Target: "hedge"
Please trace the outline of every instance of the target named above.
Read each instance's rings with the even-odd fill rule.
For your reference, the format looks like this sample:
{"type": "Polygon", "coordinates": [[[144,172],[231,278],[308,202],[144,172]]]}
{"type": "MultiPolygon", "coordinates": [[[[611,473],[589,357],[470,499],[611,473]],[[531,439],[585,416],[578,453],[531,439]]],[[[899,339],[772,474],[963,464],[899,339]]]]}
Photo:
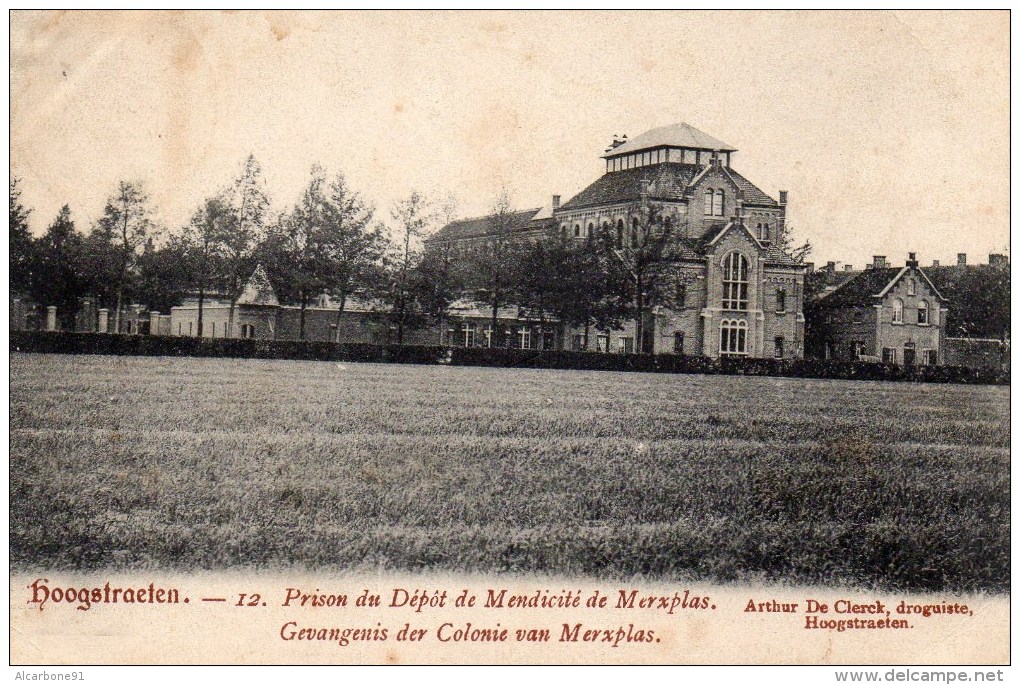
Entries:
{"type": "Polygon", "coordinates": [[[594,352],[548,351],[404,345],[382,345],[301,341],[253,340],[62,332],[10,331],[10,351],[45,353],[157,356],[217,357],[420,364],[439,364],[509,368],[557,369],[762,376],[1009,385],[1010,371],[946,366],[930,367],[901,367],[889,364],[805,359],[784,360],[749,358],[713,359],[699,356],[625,354],[610,354],[594,352]]]}

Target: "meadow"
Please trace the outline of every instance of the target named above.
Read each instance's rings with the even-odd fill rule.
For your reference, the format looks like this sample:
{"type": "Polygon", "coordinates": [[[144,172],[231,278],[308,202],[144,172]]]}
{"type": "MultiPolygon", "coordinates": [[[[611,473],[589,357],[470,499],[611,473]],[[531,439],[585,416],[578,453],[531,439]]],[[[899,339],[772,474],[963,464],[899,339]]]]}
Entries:
{"type": "Polygon", "coordinates": [[[1009,592],[1009,387],[742,377],[253,360],[11,354],[10,359],[10,546],[12,569],[190,570],[235,568],[366,569],[552,573],[606,578],[801,583],[892,589],[1009,592]]]}

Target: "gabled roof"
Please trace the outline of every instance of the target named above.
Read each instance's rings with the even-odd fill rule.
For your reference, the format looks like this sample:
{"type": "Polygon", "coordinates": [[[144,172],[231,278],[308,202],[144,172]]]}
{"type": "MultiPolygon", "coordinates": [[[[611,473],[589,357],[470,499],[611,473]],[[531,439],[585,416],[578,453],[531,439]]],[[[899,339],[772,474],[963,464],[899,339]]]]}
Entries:
{"type": "Polygon", "coordinates": [[[778,202],[771,197],[733,169],[728,167],[721,166],[725,173],[730,177],[740,190],[742,194],[742,198],[745,204],[773,206],[778,206],[778,202]]]}
{"type": "Polygon", "coordinates": [[[675,163],[663,163],[613,172],[605,174],[561,206],[561,209],[572,209],[590,206],[635,201],[639,199],[641,190],[641,180],[650,180],[649,198],[660,200],[679,200],[683,198],[685,189],[702,168],[698,165],[675,163]]]}
{"type": "Polygon", "coordinates": [[[645,132],[607,152],[603,157],[608,158],[648,149],[667,147],[727,151],[737,151],[734,147],[695,128],[686,123],[679,123],[655,128],[645,132]]]}
{"type": "Polygon", "coordinates": [[[243,291],[237,301],[237,305],[255,305],[278,306],[279,302],[274,289],[263,266],[259,264],[248,281],[243,291]]]}
{"type": "MultiPolygon", "coordinates": [[[[442,228],[428,240],[452,240],[489,235],[493,230],[492,215],[477,217],[453,221],[442,228]]],[[[533,208],[512,213],[510,221],[512,233],[540,227],[532,225],[532,221],[539,222],[543,218],[538,216],[542,208],[533,208]]]]}
{"type": "Polygon", "coordinates": [[[878,298],[883,296],[908,272],[915,271],[925,280],[935,296],[942,300],[946,300],[924,272],[920,268],[901,267],[870,269],[860,272],[851,279],[818,301],[821,306],[834,308],[845,307],[867,307],[875,305],[878,298]]]}

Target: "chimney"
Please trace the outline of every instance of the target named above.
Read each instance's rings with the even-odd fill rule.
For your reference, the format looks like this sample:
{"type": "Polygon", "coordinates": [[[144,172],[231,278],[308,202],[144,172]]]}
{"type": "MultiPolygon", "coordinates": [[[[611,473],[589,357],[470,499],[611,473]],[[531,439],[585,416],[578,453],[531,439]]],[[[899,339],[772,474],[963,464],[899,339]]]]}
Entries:
{"type": "Polygon", "coordinates": [[[834,274],[836,270],[836,261],[828,261],[826,267],[826,272],[830,274],[834,274]]]}
{"type": "Polygon", "coordinates": [[[886,257],[879,255],[874,255],[873,260],[872,267],[876,269],[886,268],[886,257]]]}
{"type": "Polygon", "coordinates": [[[847,272],[853,271],[853,266],[849,264],[846,264],[844,267],[844,271],[847,272]]]}
{"type": "Polygon", "coordinates": [[[561,202],[561,195],[552,195],[552,209],[555,210],[559,209],[561,202]]]}
{"type": "Polygon", "coordinates": [[[1003,267],[1008,266],[1009,262],[1007,256],[1002,254],[989,254],[989,258],[988,262],[990,266],[999,267],[1003,267]]]}
{"type": "Polygon", "coordinates": [[[779,190],[779,205],[784,207],[787,203],[788,197],[788,190],[779,190]]]}
{"type": "Polygon", "coordinates": [[[917,268],[918,264],[916,257],[916,252],[908,252],[908,259],[905,266],[912,268],[917,268]]]}
{"type": "Polygon", "coordinates": [[[627,142],[627,136],[618,137],[614,132],[613,136],[613,140],[609,148],[605,151],[608,152],[622,145],[627,142]]]}
{"type": "Polygon", "coordinates": [[[711,166],[719,166],[721,162],[719,152],[720,154],[720,150],[713,150],[711,154],[711,158],[710,163],[711,166]]]}
{"type": "Polygon", "coordinates": [[[957,266],[961,267],[966,266],[966,253],[958,253],[957,258],[957,266]]]}
{"type": "Polygon", "coordinates": [[[932,267],[939,267],[940,265],[940,261],[938,260],[933,260],[932,265],[932,267]]]}

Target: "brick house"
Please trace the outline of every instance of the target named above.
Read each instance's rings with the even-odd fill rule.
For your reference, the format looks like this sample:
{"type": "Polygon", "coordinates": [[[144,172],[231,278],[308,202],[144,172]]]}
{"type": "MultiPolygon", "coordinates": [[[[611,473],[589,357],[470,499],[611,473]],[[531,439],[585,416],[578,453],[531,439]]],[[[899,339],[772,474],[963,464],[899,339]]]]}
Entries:
{"type": "MultiPolygon", "coordinates": [[[[710,357],[731,356],[794,358],[803,356],[803,291],[806,268],[783,251],[787,193],[781,190],[777,201],[737,172],[731,164],[736,149],[684,123],[653,129],[631,140],[617,137],[604,153],[606,173],[561,206],[557,195],[548,207],[519,213],[515,233],[524,239],[556,232],[579,241],[589,239],[598,231],[613,238],[621,251],[643,241],[635,215],[652,212],[678,242],[682,255],[675,279],[684,286],[673,304],[651,308],[642,324],[644,341],[636,341],[637,322],[626,322],[622,330],[596,332],[593,349],[603,351],[696,354],[710,357]]],[[[486,239],[490,219],[482,218],[448,224],[431,240],[432,246],[446,246],[454,255],[469,256],[473,245],[486,239]]],[[[580,345],[580,331],[564,331],[559,344],[577,349],[580,345]]]]}
{"type": "Polygon", "coordinates": [[[917,262],[915,253],[911,253],[904,267],[888,267],[884,256],[876,256],[871,267],[844,281],[834,289],[824,292],[807,307],[814,354],[823,358],[847,361],[865,360],[910,366],[918,364],[935,365],[944,363],[945,327],[948,310],[947,300],[917,262]]]}

